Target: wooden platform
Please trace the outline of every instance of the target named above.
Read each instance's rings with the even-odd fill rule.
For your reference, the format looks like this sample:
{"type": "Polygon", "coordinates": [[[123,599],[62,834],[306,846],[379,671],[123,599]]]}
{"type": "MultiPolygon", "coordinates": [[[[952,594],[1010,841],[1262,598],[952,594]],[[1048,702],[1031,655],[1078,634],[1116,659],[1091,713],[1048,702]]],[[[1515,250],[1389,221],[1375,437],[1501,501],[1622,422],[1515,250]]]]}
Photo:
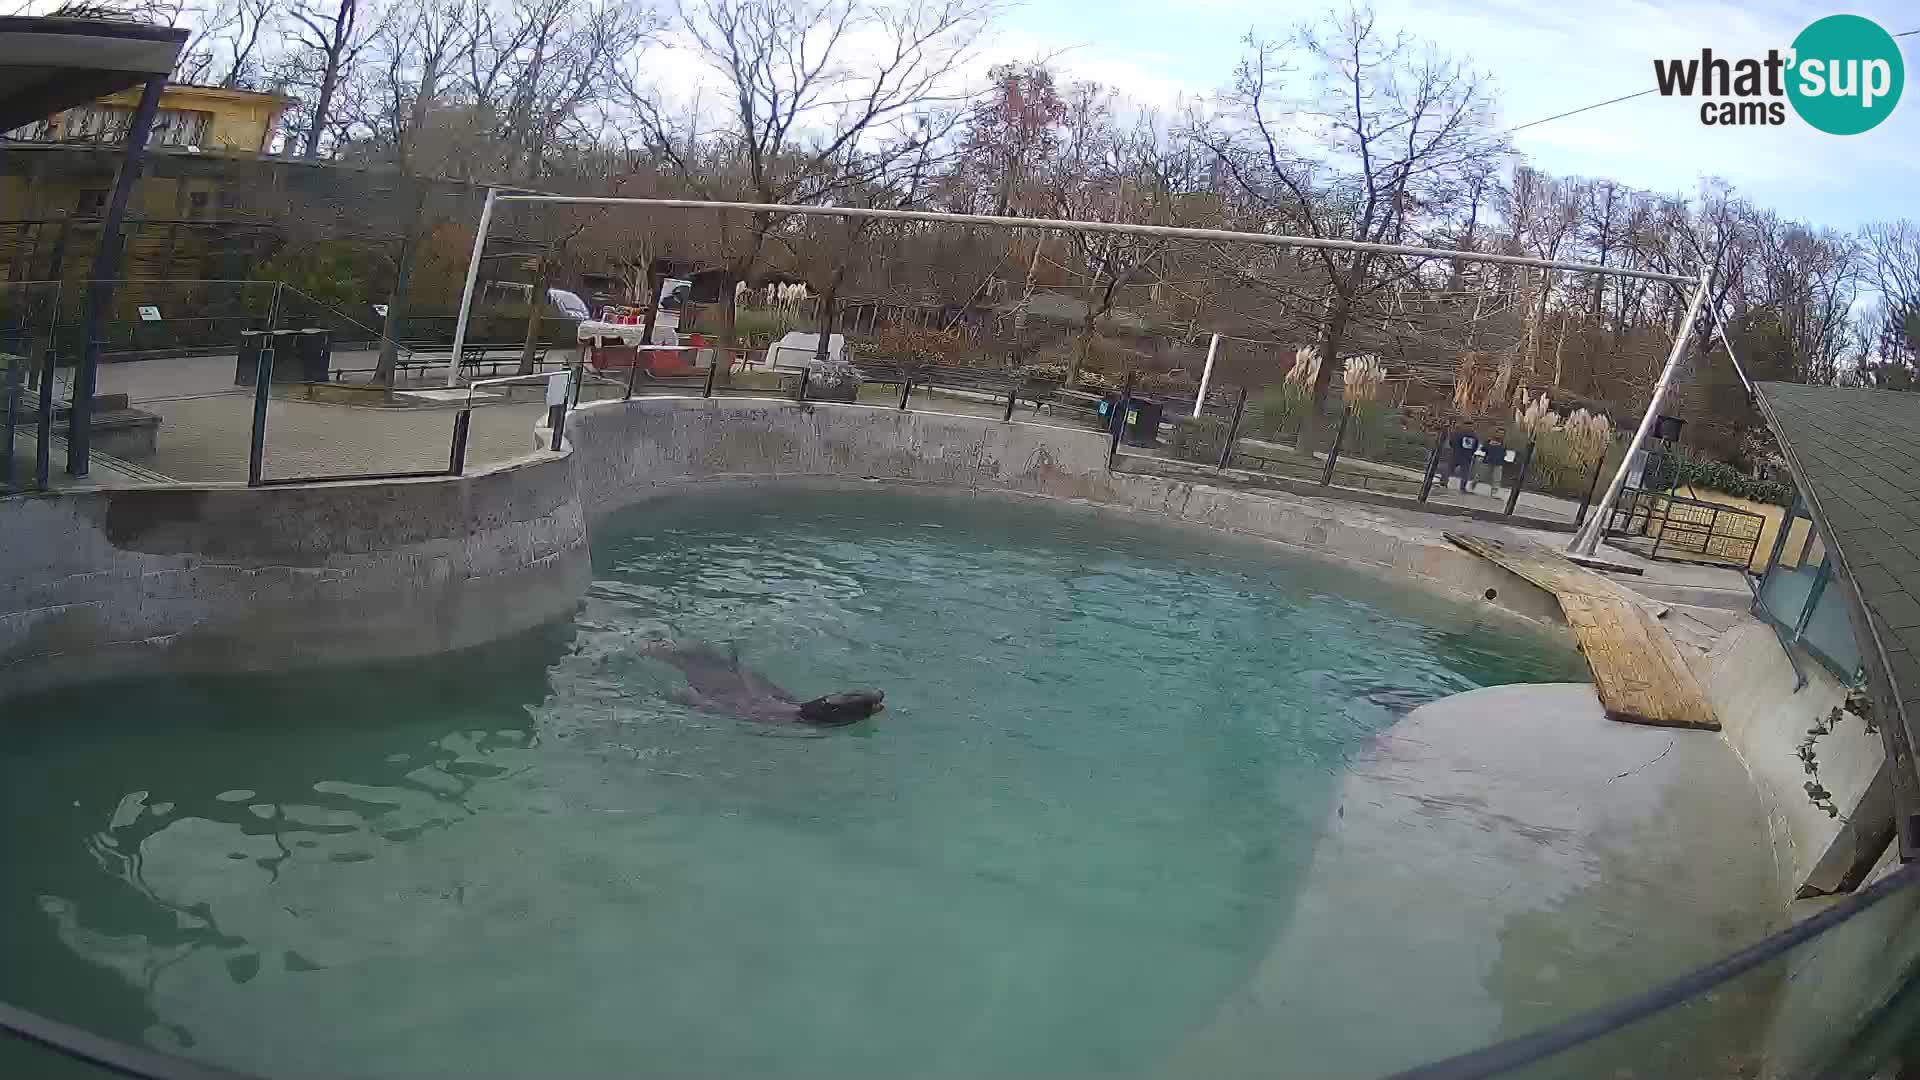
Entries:
{"type": "Polygon", "coordinates": [[[1720,724],[1679,648],[1651,613],[1603,577],[1578,566],[1548,548],[1527,542],[1447,533],[1446,539],[1554,594],[1592,670],[1602,707],[1613,720],[1659,726],[1719,730],[1720,724]]]}

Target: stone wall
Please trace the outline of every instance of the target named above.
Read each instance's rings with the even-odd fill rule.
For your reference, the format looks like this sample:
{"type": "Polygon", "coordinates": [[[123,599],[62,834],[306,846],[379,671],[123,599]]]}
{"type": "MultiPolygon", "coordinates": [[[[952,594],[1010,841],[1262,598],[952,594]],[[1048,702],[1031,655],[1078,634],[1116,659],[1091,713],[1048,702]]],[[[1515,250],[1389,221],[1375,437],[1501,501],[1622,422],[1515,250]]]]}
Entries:
{"type": "Polygon", "coordinates": [[[535,625],[571,610],[590,577],[586,529],[565,456],[549,456],[456,478],[257,488],[178,485],[65,493],[0,501],[0,696],[118,675],[160,671],[237,670],[427,654],[473,645],[535,625]]]}

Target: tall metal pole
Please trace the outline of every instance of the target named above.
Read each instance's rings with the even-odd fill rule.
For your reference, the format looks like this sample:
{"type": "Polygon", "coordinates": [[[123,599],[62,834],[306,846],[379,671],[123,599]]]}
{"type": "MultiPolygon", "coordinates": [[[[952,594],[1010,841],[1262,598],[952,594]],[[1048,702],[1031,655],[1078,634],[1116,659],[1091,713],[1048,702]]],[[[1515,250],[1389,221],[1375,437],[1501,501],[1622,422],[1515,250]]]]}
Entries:
{"type": "Polygon", "coordinates": [[[1642,449],[1654,425],[1678,367],[1691,343],[1694,325],[1707,293],[1711,268],[1702,269],[1697,287],[1692,296],[1682,325],[1661,375],[1655,386],[1645,413],[1621,463],[1595,513],[1577,533],[1567,549],[1572,554],[1594,556],[1636,456],[1642,449]]]}
{"type": "Polygon", "coordinates": [[[1218,347],[1221,339],[1221,334],[1215,332],[1211,337],[1200,383],[1192,415],[1196,417],[1200,416],[1211,379],[1218,347]]]}
{"type": "Polygon", "coordinates": [[[74,477],[86,477],[90,458],[91,415],[99,353],[99,324],[109,310],[123,246],[122,228],[131,191],[140,174],[148,140],[167,79],[163,74],[148,79],[129,126],[121,166],[98,238],[86,295],[81,358],[75,373],[68,439],[67,472],[74,477]]]}
{"type": "Polygon", "coordinates": [[[446,374],[446,387],[451,388],[457,387],[460,364],[473,296],[481,266],[483,252],[497,196],[497,189],[489,188],[483,208],[471,254],[446,374]]]}

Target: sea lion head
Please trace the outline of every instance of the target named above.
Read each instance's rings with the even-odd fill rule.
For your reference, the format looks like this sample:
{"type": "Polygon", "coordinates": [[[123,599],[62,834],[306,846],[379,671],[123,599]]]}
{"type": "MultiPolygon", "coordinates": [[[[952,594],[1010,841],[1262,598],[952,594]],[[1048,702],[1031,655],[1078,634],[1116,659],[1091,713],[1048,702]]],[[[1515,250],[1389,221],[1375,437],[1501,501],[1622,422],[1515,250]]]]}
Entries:
{"type": "Polygon", "coordinates": [[[851,690],[823,696],[798,705],[801,722],[817,726],[841,726],[857,722],[883,710],[884,693],[877,690],[851,690]]]}

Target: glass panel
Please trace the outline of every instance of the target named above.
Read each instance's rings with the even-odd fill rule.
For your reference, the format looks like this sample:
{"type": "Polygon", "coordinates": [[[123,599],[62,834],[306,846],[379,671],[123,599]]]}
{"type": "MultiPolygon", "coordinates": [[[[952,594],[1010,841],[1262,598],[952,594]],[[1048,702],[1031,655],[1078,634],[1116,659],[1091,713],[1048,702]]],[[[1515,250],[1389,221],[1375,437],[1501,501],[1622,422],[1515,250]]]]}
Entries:
{"type": "Polygon", "coordinates": [[[1801,634],[1801,640],[1838,671],[1849,676],[1861,667],[1861,652],[1849,611],[1852,602],[1849,591],[1842,582],[1830,579],[1820,594],[1801,634]]]}
{"type": "Polygon", "coordinates": [[[1821,561],[1804,559],[1795,562],[1787,559],[1794,546],[1790,543],[1780,562],[1769,571],[1762,585],[1760,596],[1770,615],[1790,633],[1798,626],[1812,592],[1821,561]]]}

